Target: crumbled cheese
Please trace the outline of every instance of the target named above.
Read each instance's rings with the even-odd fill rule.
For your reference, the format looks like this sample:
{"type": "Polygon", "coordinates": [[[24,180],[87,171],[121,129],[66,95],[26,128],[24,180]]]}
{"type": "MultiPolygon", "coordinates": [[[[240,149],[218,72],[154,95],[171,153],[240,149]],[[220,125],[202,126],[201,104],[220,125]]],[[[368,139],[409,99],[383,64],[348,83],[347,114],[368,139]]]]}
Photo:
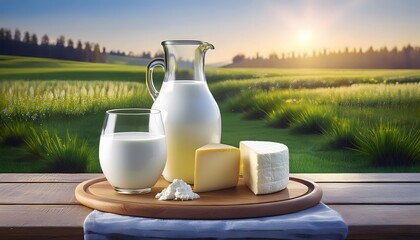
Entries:
{"type": "Polygon", "coordinates": [[[192,190],[191,186],[187,184],[187,183],[180,179],[174,179],[172,183],[166,188],[162,190],[163,191],[159,193],[154,197],[160,200],[191,200],[195,199],[200,198],[200,196],[192,191],[192,190]]]}

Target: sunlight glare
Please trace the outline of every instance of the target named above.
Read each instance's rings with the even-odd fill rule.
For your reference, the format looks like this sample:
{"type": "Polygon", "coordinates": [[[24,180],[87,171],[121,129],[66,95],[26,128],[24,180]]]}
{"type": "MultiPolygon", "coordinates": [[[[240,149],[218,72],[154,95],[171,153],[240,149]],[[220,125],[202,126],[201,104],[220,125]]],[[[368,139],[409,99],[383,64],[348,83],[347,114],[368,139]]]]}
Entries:
{"type": "Polygon", "coordinates": [[[297,39],[300,43],[305,44],[310,43],[313,39],[313,31],[308,29],[302,29],[304,30],[300,30],[297,34],[297,39]]]}

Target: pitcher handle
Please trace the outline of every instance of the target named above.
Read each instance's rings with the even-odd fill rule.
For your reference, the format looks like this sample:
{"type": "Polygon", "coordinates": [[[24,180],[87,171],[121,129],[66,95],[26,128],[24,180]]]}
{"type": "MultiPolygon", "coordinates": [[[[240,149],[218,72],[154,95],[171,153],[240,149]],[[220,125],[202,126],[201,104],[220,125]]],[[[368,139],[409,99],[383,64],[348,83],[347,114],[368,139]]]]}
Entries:
{"type": "Polygon", "coordinates": [[[153,71],[155,67],[163,67],[161,68],[165,69],[165,63],[163,58],[155,58],[147,65],[146,78],[146,85],[150,94],[154,101],[155,101],[159,94],[159,91],[157,91],[154,85],[153,78],[153,71]]]}

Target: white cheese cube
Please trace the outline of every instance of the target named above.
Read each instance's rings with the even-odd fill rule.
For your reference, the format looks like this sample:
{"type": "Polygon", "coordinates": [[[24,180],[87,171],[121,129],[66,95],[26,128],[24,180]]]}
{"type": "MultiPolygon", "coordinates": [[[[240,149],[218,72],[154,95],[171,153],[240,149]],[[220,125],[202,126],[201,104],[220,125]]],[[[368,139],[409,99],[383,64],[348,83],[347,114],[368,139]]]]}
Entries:
{"type": "Polygon", "coordinates": [[[261,194],[266,194],[276,192],[286,188],[289,180],[289,153],[288,148],[286,145],[274,142],[258,141],[240,141],[240,152],[241,164],[243,164],[243,176],[246,184],[254,194],[258,195],[261,194]]]}
{"type": "Polygon", "coordinates": [[[239,155],[239,149],[235,147],[223,144],[211,143],[196,150],[194,181],[194,192],[202,192],[211,191],[234,187],[238,184],[240,160],[239,155]]]}

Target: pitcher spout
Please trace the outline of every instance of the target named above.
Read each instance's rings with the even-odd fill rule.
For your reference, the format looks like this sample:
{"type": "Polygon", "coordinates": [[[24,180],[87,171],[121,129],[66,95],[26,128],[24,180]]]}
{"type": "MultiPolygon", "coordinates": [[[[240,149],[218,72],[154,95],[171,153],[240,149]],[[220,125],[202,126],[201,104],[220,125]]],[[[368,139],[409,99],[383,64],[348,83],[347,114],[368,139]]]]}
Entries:
{"type": "Polygon", "coordinates": [[[211,44],[207,42],[203,42],[203,44],[201,46],[201,50],[205,52],[206,51],[211,49],[215,49],[214,45],[211,44]]]}
{"type": "Polygon", "coordinates": [[[164,76],[165,82],[180,80],[181,81],[190,80],[197,81],[201,81],[205,82],[204,65],[205,57],[207,50],[214,49],[214,45],[207,42],[195,40],[169,40],[161,42],[164,50],[164,58],[165,78],[164,76]]]}

